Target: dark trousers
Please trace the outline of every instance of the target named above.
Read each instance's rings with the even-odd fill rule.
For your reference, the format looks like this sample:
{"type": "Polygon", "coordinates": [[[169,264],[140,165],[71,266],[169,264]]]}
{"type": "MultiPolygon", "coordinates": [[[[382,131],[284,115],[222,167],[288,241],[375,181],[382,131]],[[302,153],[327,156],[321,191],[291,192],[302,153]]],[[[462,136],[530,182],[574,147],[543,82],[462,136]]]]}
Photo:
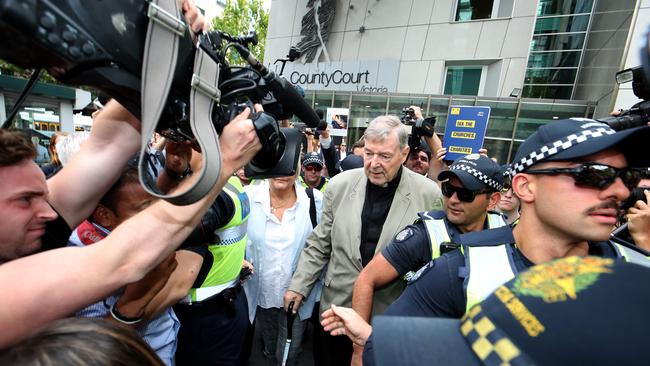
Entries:
{"type": "Polygon", "coordinates": [[[324,331],[322,326],[320,324],[315,326],[314,348],[318,347],[318,356],[315,355],[315,366],[349,366],[353,351],[352,341],[346,336],[332,336],[327,332],[324,331]]]}
{"type": "Polygon", "coordinates": [[[240,355],[244,346],[247,329],[249,324],[247,300],[242,290],[231,303],[219,296],[207,300],[203,303],[197,303],[190,305],[178,304],[174,308],[181,324],[178,336],[178,346],[176,354],[176,362],[178,366],[224,365],[240,365],[240,355]]]}

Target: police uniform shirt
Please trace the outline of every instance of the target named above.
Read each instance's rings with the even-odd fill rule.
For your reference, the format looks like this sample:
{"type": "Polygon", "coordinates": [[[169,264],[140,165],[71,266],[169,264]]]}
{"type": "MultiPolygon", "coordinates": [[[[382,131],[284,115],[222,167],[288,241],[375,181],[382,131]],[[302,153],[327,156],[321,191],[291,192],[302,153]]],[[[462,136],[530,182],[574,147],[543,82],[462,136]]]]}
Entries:
{"type": "MultiPolygon", "coordinates": [[[[422,220],[418,220],[415,224],[408,226],[397,234],[389,244],[381,253],[386,259],[396,270],[401,276],[408,272],[417,270],[432,260],[432,253],[431,242],[428,236],[426,228],[422,220]]],[[[459,237],[462,233],[457,226],[447,220],[446,215],[444,211],[432,211],[427,214],[435,219],[441,219],[445,221],[446,228],[452,243],[459,243],[459,237]]],[[[487,220],[486,218],[484,228],[488,228],[487,220]]]]}
{"type": "MultiPolygon", "coordinates": [[[[463,285],[464,277],[463,272],[465,265],[465,258],[459,249],[444,254],[440,257],[432,261],[420,270],[414,279],[410,281],[402,295],[392,304],[386,310],[383,315],[400,316],[462,318],[466,310],[466,300],[463,285]]],[[[617,258],[616,252],[606,241],[597,243],[590,243],[588,254],[607,258],[617,258]]],[[[519,273],[535,265],[526,258],[514,245],[509,244],[515,267],[519,273]]],[[[372,338],[372,333],[366,343],[363,354],[363,366],[370,366],[375,364],[374,360],[372,338]]]]}

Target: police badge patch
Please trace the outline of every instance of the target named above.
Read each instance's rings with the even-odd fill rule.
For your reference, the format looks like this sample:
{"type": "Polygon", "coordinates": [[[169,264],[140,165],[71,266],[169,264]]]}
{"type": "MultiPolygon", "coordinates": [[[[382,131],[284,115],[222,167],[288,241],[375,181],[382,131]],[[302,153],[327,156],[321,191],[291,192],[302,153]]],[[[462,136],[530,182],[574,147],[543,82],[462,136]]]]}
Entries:
{"type": "Polygon", "coordinates": [[[402,242],[407,239],[411,237],[413,235],[413,231],[409,228],[406,228],[401,231],[396,235],[394,240],[397,242],[402,242]]]}

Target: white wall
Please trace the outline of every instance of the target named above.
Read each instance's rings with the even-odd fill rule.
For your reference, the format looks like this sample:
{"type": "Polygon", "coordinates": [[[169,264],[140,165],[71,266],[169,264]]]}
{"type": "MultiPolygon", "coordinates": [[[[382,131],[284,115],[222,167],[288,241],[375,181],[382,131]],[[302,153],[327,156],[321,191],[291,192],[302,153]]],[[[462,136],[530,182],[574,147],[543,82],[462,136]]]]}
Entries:
{"type": "MultiPolygon", "coordinates": [[[[531,38],[534,26],[537,0],[515,0],[511,17],[483,21],[451,22],[455,9],[455,0],[337,0],[336,16],[332,26],[327,48],[332,61],[345,61],[391,59],[401,60],[397,92],[443,94],[446,61],[481,60],[481,64],[494,64],[487,79],[492,85],[486,85],[485,96],[508,96],[513,88],[522,86],[531,38]],[[358,31],[361,26],[365,28],[364,32],[358,31]]],[[[307,0],[272,0],[267,41],[264,60],[267,65],[286,55],[290,47],[301,41],[300,30],[302,17],[306,12],[307,0]]],[[[321,54],[320,62],[325,61],[321,54]]]]}

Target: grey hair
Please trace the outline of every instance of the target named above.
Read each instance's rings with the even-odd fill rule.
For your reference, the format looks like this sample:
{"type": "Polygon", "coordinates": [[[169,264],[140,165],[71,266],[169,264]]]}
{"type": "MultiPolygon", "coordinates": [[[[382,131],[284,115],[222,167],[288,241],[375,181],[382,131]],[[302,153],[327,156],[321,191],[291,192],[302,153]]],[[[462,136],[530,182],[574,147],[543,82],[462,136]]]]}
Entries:
{"type": "Polygon", "coordinates": [[[372,120],[369,124],[363,136],[364,140],[385,140],[392,132],[396,130],[400,149],[404,149],[406,147],[408,138],[408,133],[405,127],[397,116],[391,115],[387,115],[383,116],[380,116],[372,120]]]}
{"type": "Polygon", "coordinates": [[[66,165],[73,157],[73,156],[77,154],[80,149],[82,142],[87,139],[91,132],[85,131],[77,132],[70,135],[59,138],[56,143],[56,149],[60,160],[62,165],[66,165]]]}

